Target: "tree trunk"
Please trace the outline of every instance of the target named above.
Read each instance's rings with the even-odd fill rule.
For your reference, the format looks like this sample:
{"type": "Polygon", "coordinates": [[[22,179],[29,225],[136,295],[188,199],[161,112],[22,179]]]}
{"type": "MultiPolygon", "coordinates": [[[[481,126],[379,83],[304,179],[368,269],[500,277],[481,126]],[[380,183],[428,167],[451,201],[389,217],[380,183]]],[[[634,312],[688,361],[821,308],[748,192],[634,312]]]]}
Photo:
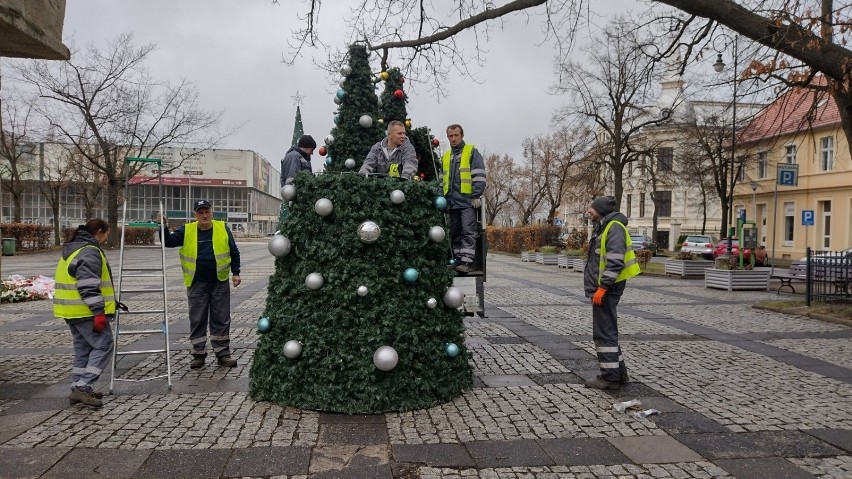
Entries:
{"type": "Polygon", "coordinates": [[[59,203],[57,198],[56,206],[52,206],[54,229],[54,243],[57,247],[61,245],[61,233],[60,214],[60,210],[59,203]]]}
{"type": "Polygon", "coordinates": [[[118,206],[121,195],[121,191],[117,184],[111,181],[110,182],[107,189],[107,221],[110,226],[110,229],[113,233],[109,236],[107,244],[110,248],[116,248],[119,244],[121,233],[119,227],[119,221],[118,206]]]}

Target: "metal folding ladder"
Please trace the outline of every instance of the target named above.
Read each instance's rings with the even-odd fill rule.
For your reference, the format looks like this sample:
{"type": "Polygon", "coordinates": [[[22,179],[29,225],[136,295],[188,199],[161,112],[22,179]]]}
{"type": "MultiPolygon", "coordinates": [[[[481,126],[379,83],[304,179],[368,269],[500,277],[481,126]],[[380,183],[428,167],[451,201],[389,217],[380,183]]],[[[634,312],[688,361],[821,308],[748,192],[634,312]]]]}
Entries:
{"type": "Polygon", "coordinates": [[[138,158],[131,157],[124,159],[128,164],[126,168],[125,195],[122,205],[122,225],[120,245],[119,267],[117,279],[116,300],[121,307],[116,309],[114,329],[114,344],[111,371],[110,392],[114,391],[114,381],[127,381],[138,382],[166,378],[170,390],[172,385],[171,380],[169,321],[165,253],[164,226],[161,222],[147,221],[129,222],[127,213],[128,193],[132,186],[128,178],[134,164],[141,163],[155,165],[157,174],[159,206],[159,217],[164,218],[164,205],[162,167],[161,160],[156,158],[138,158]],[[130,355],[149,355],[151,354],[163,354],[165,364],[165,374],[134,379],[116,377],[116,364],[121,356],[130,355]],[[127,227],[159,229],[160,246],[133,246],[134,249],[160,250],[160,261],[157,266],[153,255],[146,255],[140,264],[138,259],[131,264],[125,261],[127,227]],[[121,351],[119,339],[123,336],[134,335],[149,335],[152,334],[163,334],[163,347],[155,349],[121,351]],[[121,322],[124,316],[156,315],[158,320],[156,329],[135,329],[122,327],[121,322]],[[156,292],[162,299],[161,306],[150,309],[137,309],[133,307],[134,297],[126,298],[125,294],[138,295],[148,295],[156,292]],[[124,307],[124,301],[128,302],[130,306],[124,307]]]}

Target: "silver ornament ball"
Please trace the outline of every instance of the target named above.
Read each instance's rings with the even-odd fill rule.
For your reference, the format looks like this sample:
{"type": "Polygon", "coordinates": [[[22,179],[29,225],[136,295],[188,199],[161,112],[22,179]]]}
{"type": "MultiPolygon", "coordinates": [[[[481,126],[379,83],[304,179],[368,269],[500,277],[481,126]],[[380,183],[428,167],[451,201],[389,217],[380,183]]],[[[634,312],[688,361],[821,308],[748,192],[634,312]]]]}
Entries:
{"type": "Polygon", "coordinates": [[[368,288],[366,286],[362,285],[357,288],[357,294],[362,297],[366,296],[369,292],[368,288]]]}
{"type": "Polygon", "coordinates": [[[393,190],[390,195],[390,198],[393,204],[400,204],[404,202],[405,198],[405,194],[400,190],[393,190]]]}
{"type": "Polygon", "coordinates": [[[284,200],[291,201],[296,197],[296,189],[295,185],[291,184],[286,184],[281,189],[281,195],[284,200]]]}
{"type": "Polygon", "coordinates": [[[342,104],[341,103],[341,99],[336,96],[333,99],[334,103],[338,105],[342,104]]]}
{"type": "Polygon", "coordinates": [[[296,340],[288,340],[283,347],[283,353],[286,358],[291,359],[295,359],[301,356],[303,348],[303,344],[296,340]]]}
{"type": "Polygon", "coordinates": [[[350,158],[349,158],[345,160],[344,164],[346,168],[351,169],[355,167],[356,163],[354,159],[350,158]]]}
{"type": "Polygon", "coordinates": [[[334,136],[330,134],[325,137],[324,141],[326,145],[332,145],[334,141],[334,136]]]}
{"type": "Polygon", "coordinates": [[[445,306],[449,308],[454,309],[461,307],[464,301],[464,294],[459,288],[453,287],[448,288],[443,297],[443,302],[445,306]]]}
{"type": "Polygon", "coordinates": [[[285,257],[291,250],[291,243],[289,239],[285,236],[279,234],[273,236],[268,245],[268,249],[271,254],[277,258],[285,257]]]}
{"type": "Polygon", "coordinates": [[[437,305],[438,303],[436,299],[434,298],[429,298],[426,303],[427,305],[430,309],[434,309],[437,305]]]}
{"type": "Polygon", "coordinates": [[[429,237],[433,242],[438,243],[442,242],[446,238],[446,233],[443,227],[439,226],[432,226],[429,231],[429,237]]]}
{"type": "Polygon", "coordinates": [[[395,368],[398,363],[398,355],[395,349],[389,346],[380,346],[375,352],[373,358],[374,365],[380,370],[385,371],[389,371],[395,368]]]}
{"type": "Polygon", "coordinates": [[[351,67],[348,65],[343,65],[340,69],[340,71],[341,75],[346,76],[348,76],[351,72],[351,67]]]}
{"type": "Polygon", "coordinates": [[[346,80],[345,76],[344,78],[339,79],[339,85],[340,87],[344,87],[344,84],[346,80]]]}
{"type": "Polygon", "coordinates": [[[367,220],[361,223],[358,228],[358,235],[361,241],[365,243],[372,243],[376,241],[381,235],[381,231],[379,225],[372,221],[367,220]]]}
{"type": "Polygon", "coordinates": [[[329,215],[333,212],[333,204],[330,199],[325,198],[321,198],[315,202],[315,212],[319,215],[325,217],[329,215]]]}
{"type": "Polygon", "coordinates": [[[317,290],[321,288],[324,284],[324,280],[323,276],[319,273],[310,273],[305,280],[305,286],[312,290],[317,290]]]}
{"type": "Polygon", "coordinates": [[[373,120],[371,116],[366,114],[362,115],[359,119],[359,123],[361,127],[368,128],[372,126],[373,124],[373,120]]]}

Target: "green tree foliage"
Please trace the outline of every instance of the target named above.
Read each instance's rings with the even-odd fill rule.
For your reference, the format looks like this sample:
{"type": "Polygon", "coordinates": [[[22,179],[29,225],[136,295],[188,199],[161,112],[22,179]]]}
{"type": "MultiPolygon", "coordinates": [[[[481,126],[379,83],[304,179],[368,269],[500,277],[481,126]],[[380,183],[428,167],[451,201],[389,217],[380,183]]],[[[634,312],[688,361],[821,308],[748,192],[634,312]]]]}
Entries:
{"type": "Polygon", "coordinates": [[[339,107],[335,117],[336,126],[332,129],[333,143],[329,145],[326,160],[326,171],[351,171],[345,167],[345,159],[352,158],[355,162],[354,172],[359,169],[371,147],[385,136],[383,128],[378,125],[378,99],[375,93],[374,76],[371,74],[367,49],[363,44],[355,44],[349,47],[349,66],[351,70],[339,91],[345,92],[340,100],[339,107]],[[372,119],[372,125],[366,128],[360,125],[359,119],[364,115],[369,115],[372,119]],[[327,160],[330,155],[331,163],[327,160]]]}
{"type": "Polygon", "coordinates": [[[297,109],[295,119],[293,134],[291,143],[291,147],[297,145],[298,141],[304,134],[302,119],[300,109],[300,108],[297,104],[297,109]]]}
{"type": "Polygon", "coordinates": [[[251,369],[250,393],[252,398],[300,408],[349,413],[373,413],[424,408],[455,398],[472,385],[471,358],[463,343],[463,315],[458,309],[443,307],[443,294],[452,285],[454,272],[446,267],[446,253],[449,248],[449,233],[440,243],[430,239],[429,229],[444,224],[443,213],[434,206],[435,198],[440,195],[437,184],[346,174],[326,174],[318,176],[298,175],[295,179],[296,197],[290,208],[290,216],[280,223],[280,232],[292,242],[291,252],[276,260],[276,271],[270,279],[265,315],[272,323],[271,329],[260,338],[251,369]],[[391,346],[398,352],[399,362],[391,371],[380,371],[373,363],[373,353],[381,346],[391,346]],[[359,225],[368,220],[380,225],[381,236],[371,244],[361,241],[358,234],[359,225]],[[303,352],[296,360],[283,356],[283,346],[292,339],[303,343],[303,352]],[[315,203],[325,197],[334,204],[333,212],[324,218],[315,212],[315,203]],[[309,289],[304,282],[310,273],[321,273],[325,282],[319,290],[309,289]],[[405,201],[397,205],[390,200],[392,190],[403,191],[405,201]],[[446,343],[455,343],[461,352],[453,358],[445,352],[446,343]],[[415,268],[420,276],[412,283],[403,276],[407,268],[415,268]],[[357,294],[359,286],[366,286],[370,292],[364,296],[357,294]],[[435,309],[426,305],[430,297],[438,300],[435,309]]]}

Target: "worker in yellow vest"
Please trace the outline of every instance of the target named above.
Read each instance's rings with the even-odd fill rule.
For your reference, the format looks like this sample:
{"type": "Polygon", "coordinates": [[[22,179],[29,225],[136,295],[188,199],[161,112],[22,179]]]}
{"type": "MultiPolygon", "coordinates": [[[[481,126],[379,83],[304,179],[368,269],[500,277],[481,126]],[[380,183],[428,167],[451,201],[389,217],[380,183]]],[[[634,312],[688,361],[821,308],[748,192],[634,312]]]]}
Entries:
{"type": "Polygon", "coordinates": [[[477,221],[482,196],[486,186],[486,172],[483,158],[473,145],[464,143],[464,130],[460,124],[452,124],[447,129],[447,135],[451,148],[445,152],[442,159],[443,181],[443,192],[446,199],[450,220],[451,245],[455,262],[455,270],[462,273],[467,273],[476,269],[476,241],[478,232],[477,221]]]}
{"type": "Polygon", "coordinates": [[[237,361],[231,357],[230,344],[230,297],[229,272],[234,288],[240,284],[240,254],[231,231],[223,221],[214,220],[212,204],[206,200],[197,200],[193,205],[196,221],[186,224],[171,232],[166,228],[165,247],[180,247],[179,251],[184,281],[187,291],[190,326],[190,338],[193,358],[190,363],[191,370],[201,368],[205,362],[208,324],[210,333],[209,339],[219,366],[236,367],[237,361]]]}
{"type": "Polygon", "coordinates": [[[103,406],[103,394],[94,391],[93,386],[110,361],[114,341],[109,322],[115,313],[116,302],[111,271],[105,255],[100,246],[108,240],[110,230],[108,223],[101,219],[93,219],[78,227],[70,241],[66,242],[55,272],[55,287],[53,303],[54,316],[65,321],[69,326],[73,339],[74,358],[72,365],[70,403],[99,408],[103,406]]]}
{"type": "Polygon", "coordinates": [[[585,381],[585,387],[600,389],[617,389],[629,380],[618,338],[617,307],[626,285],[626,280],[639,274],[640,270],[626,225],[628,221],[624,215],[616,210],[617,205],[614,197],[604,196],[594,199],[587,211],[587,215],[596,223],[589,241],[588,259],[584,272],[584,288],[586,296],[592,298],[593,311],[593,339],[601,373],[593,379],[585,381]]]}

